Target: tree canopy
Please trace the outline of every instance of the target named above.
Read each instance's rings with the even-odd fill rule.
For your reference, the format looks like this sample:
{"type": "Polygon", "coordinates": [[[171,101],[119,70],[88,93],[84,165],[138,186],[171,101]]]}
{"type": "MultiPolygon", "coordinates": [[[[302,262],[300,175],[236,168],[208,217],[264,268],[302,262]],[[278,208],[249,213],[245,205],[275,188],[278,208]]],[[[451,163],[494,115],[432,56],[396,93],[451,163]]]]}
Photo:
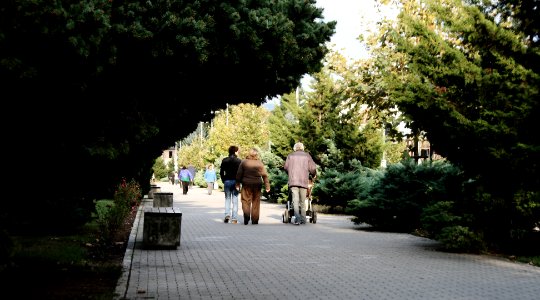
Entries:
{"type": "Polygon", "coordinates": [[[396,26],[388,29],[381,42],[401,53],[401,60],[392,61],[397,68],[386,68],[385,79],[390,97],[413,121],[411,125],[413,129],[426,131],[433,149],[463,168],[473,176],[481,174],[492,191],[505,192],[538,187],[539,134],[531,129],[534,121],[538,119],[540,77],[528,60],[522,60],[526,56],[534,57],[540,55],[537,49],[528,45],[523,34],[487,18],[479,7],[464,4],[460,1],[423,1],[424,5],[418,5],[413,1],[404,1],[404,9],[396,26]]]}
{"type": "Polygon", "coordinates": [[[271,140],[278,155],[285,159],[290,152],[295,142],[300,141],[304,143],[306,150],[312,155],[315,162],[323,168],[333,167],[343,163],[346,170],[354,167],[348,164],[354,160],[359,160],[365,167],[379,168],[383,152],[383,145],[381,130],[381,124],[375,122],[371,113],[362,102],[364,98],[359,96],[351,87],[354,80],[359,80],[352,67],[347,64],[344,57],[334,51],[327,55],[323,69],[319,72],[315,73],[309,89],[302,89],[282,97],[279,105],[275,108],[269,121],[269,127],[271,134],[271,140]]]}
{"type": "Polygon", "coordinates": [[[537,9],[519,10],[530,6],[523,1],[494,1],[501,5],[494,5],[490,1],[432,0],[417,1],[401,0],[402,10],[396,22],[386,22],[372,44],[374,57],[373,73],[379,74],[378,85],[384,88],[386,96],[372,101],[374,105],[380,104],[384,108],[396,106],[409,122],[409,127],[416,133],[425,132],[433,150],[445,157],[463,170],[477,194],[473,197],[485,209],[486,217],[494,221],[488,226],[478,226],[493,233],[493,237],[502,232],[511,232],[510,228],[522,227],[527,231],[538,221],[540,144],[540,135],[533,129],[540,116],[540,76],[538,69],[540,54],[537,44],[538,38],[535,23],[540,13],[537,9]]]}
{"type": "Polygon", "coordinates": [[[322,22],[322,9],[316,7],[314,0],[222,1],[210,0],[113,1],[103,0],[73,1],[11,0],[2,2],[0,9],[0,83],[4,99],[12,104],[16,122],[30,128],[30,132],[8,130],[6,138],[15,143],[7,155],[11,157],[24,157],[25,163],[13,162],[9,168],[33,173],[36,168],[46,171],[36,186],[36,192],[41,194],[60,180],[63,184],[62,193],[50,201],[56,209],[70,206],[83,207],[96,198],[110,193],[122,177],[133,177],[143,183],[148,182],[154,160],[162,151],[194,130],[199,121],[210,120],[211,112],[225,107],[225,103],[234,104],[244,102],[259,104],[267,98],[293,90],[304,74],[318,71],[327,49],[325,44],[334,32],[335,22],[322,22]],[[39,165],[34,161],[39,156],[39,165]]]}

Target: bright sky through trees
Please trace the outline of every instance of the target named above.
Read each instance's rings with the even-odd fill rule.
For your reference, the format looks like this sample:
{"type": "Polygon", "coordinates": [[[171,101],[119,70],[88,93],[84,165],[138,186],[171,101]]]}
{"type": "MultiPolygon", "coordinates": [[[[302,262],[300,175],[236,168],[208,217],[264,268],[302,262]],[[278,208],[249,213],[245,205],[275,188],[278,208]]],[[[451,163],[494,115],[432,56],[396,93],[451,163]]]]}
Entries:
{"type": "MultiPolygon", "coordinates": [[[[397,11],[392,11],[387,8],[383,14],[379,13],[376,8],[377,0],[317,0],[316,6],[324,9],[323,14],[325,21],[337,21],[336,31],[329,44],[329,48],[336,50],[350,59],[359,59],[368,58],[369,54],[358,39],[359,35],[364,34],[368,35],[368,31],[372,31],[376,30],[376,23],[385,16],[390,17],[397,15],[397,11]]],[[[263,106],[271,110],[280,97],[268,100],[263,106]]],[[[305,89],[309,84],[311,76],[305,76],[302,80],[302,85],[305,89]]]]}
{"type": "Polygon", "coordinates": [[[366,58],[368,53],[358,40],[359,34],[365,34],[370,30],[375,30],[376,26],[376,22],[386,16],[395,16],[398,12],[393,12],[389,9],[383,9],[384,13],[378,12],[376,6],[377,0],[317,0],[316,6],[320,7],[324,9],[323,14],[326,21],[337,21],[336,32],[333,36],[330,43],[335,45],[330,48],[337,50],[345,56],[353,59],[366,58]]]}

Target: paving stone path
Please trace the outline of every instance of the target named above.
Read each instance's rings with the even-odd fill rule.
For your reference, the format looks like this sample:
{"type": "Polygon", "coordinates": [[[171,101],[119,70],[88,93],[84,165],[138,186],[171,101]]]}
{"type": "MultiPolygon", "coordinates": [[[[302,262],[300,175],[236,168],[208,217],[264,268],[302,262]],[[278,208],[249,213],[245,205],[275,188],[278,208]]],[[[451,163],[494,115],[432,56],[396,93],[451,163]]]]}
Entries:
{"type": "MultiPolygon", "coordinates": [[[[499,258],[481,255],[455,254],[436,251],[436,241],[405,234],[362,231],[362,227],[353,224],[348,216],[318,214],[317,224],[296,225],[281,223],[285,205],[261,203],[261,217],[258,225],[244,225],[241,216],[237,224],[225,224],[223,220],[224,194],[216,190],[210,196],[204,188],[191,188],[187,195],[182,195],[181,186],[158,182],[162,192],[174,192],[173,206],[182,209],[181,245],[175,250],[146,250],[141,247],[144,221],[142,207],[134,224],[124,262],[124,270],[116,289],[119,299],[413,299],[477,299],[540,300],[540,268],[499,258]]],[[[152,206],[152,201],[145,200],[143,206],[152,206]]]]}

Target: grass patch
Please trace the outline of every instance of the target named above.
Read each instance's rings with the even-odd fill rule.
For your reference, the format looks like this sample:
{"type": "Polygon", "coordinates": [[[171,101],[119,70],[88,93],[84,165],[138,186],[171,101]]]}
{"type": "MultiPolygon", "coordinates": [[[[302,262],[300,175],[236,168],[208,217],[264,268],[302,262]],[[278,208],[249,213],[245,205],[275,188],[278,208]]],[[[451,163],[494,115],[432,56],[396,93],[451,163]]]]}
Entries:
{"type": "Polygon", "coordinates": [[[87,262],[87,258],[89,254],[89,250],[87,246],[91,244],[91,238],[87,236],[82,236],[72,235],[70,236],[24,236],[14,237],[15,245],[15,251],[14,260],[18,263],[29,262],[34,263],[39,262],[47,264],[47,263],[59,265],[83,265],[87,262]]]}
{"type": "Polygon", "coordinates": [[[516,262],[517,261],[540,267],[540,256],[519,256],[515,257],[516,262]]]}
{"type": "MultiPolygon", "coordinates": [[[[12,235],[13,251],[9,264],[0,270],[0,287],[5,294],[16,295],[18,299],[113,299],[117,281],[122,271],[122,263],[126,243],[114,243],[104,248],[104,244],[99,242],[99,225],[94,219],[75,233],[60,235],[12,235]]],[[[125,240],[131,226],[126,226],[123,236],[125,240]]],[[[121,241],[119,236],[117,242],[121,241]]]]}

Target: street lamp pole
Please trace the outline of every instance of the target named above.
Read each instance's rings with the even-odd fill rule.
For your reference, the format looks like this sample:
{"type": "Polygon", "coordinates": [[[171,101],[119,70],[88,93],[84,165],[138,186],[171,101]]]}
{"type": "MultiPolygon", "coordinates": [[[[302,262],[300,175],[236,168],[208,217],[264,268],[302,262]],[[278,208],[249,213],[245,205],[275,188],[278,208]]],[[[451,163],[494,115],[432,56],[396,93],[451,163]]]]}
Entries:
{"type": "Polygon", "coordinates": [[[178,142],[175,142],[175,146],[173,155],[174,165],[174,169],[175,173],[178,172],[178,142]]]}
{"type": "Polygon", "coordinates": [[[383,155],[381,161],[381,168],[385,168],[387,167],[386,154],[386,141],[385,128],[382,129],[383,148],[383,155]]]}

